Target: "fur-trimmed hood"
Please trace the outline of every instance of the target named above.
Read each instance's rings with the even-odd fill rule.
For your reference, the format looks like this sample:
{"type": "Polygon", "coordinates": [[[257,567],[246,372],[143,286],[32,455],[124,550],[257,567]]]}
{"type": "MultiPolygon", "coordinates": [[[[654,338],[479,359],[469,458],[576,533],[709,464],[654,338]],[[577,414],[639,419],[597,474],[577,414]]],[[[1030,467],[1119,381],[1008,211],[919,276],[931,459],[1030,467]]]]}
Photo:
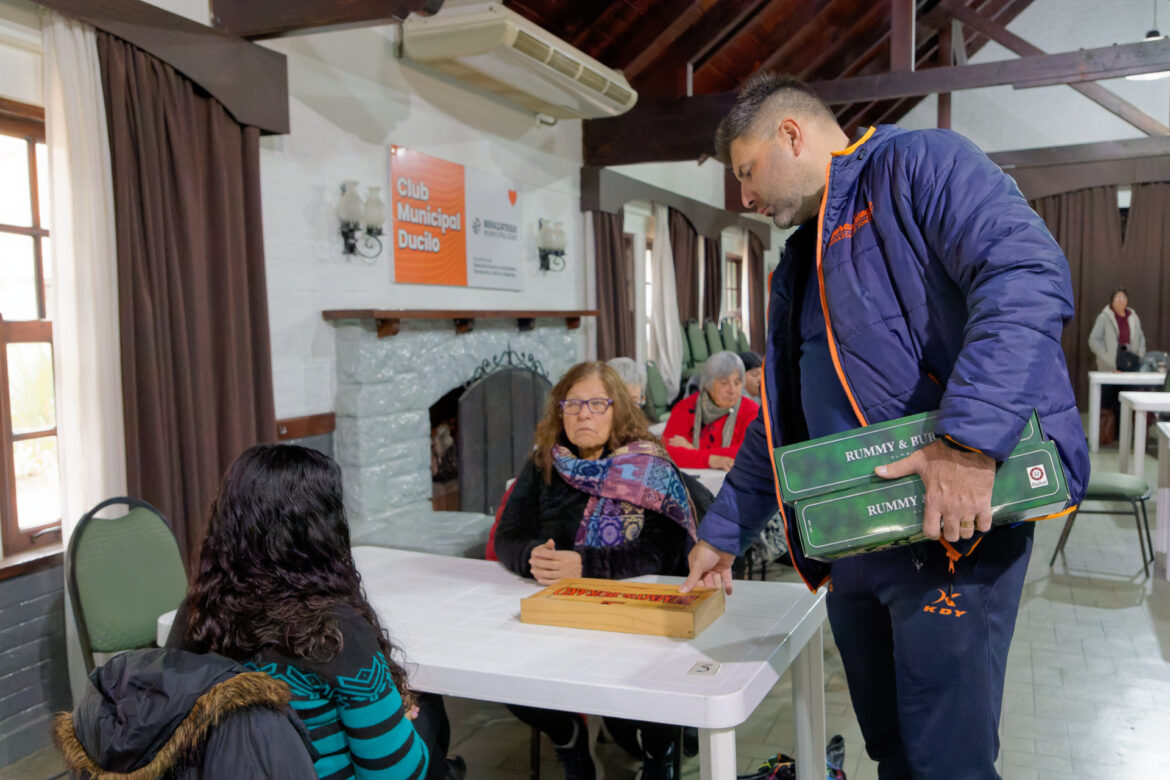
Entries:
{"type": "Polygon", "coordinates": [[[59,713],[53,721],[53,737],[74,776],[99,780],[141,780],[164,777],[198,759],[213,727],[234,713],[255,708],[284,712],[291,696],[287,685],[258,672],[248,672],[231,660],[215,654],[198,654],[172,649],[149,649],[122,653],[91,674],[90,681],[74,713],[59,713]]]}

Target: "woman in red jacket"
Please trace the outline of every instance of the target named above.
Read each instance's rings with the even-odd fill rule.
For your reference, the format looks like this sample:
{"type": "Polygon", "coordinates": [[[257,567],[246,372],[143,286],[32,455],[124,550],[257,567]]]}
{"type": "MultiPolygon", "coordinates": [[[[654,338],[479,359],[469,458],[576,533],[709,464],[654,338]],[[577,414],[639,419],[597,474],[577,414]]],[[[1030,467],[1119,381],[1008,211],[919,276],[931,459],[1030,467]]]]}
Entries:
{"type": "Polygon", "coordinates": [[[730,470],[749,423],[757,416],[759,408],[755,402],[743,396],[744,366],[738,355],[727,350],[714,354],[702,365],[699,391],[677,403],[673,408],[662,438],[671,457],[679,467],[730,470]]]}

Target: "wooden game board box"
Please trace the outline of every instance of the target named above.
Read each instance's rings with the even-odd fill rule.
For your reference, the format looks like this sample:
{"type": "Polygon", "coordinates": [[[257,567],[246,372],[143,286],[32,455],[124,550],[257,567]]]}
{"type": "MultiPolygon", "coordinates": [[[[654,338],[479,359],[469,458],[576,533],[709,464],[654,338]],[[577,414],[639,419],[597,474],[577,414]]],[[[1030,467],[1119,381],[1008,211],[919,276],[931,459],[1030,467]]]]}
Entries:
{"type": "Polygon", "coordinates": [[[680,594],[676,584],[661,584],[585,578],[564,578],[539,592],[521,600],[521,621],[527,623],[687,638],[695,637],[724,612],[725,605],[723,588],[697,587],[689,593],[680,594]]]}

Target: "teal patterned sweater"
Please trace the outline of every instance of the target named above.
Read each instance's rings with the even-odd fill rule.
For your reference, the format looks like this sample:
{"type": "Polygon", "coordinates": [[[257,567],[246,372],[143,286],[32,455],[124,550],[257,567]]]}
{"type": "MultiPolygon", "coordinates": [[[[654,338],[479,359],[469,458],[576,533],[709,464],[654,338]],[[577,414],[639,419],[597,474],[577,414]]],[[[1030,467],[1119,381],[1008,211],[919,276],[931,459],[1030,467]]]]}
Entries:
{"type": "Polygon", "coordinates": [[[317,664],[287,657],[268,649],[244,665],[287,683],[292,691],[291,705],[303,721],[318,755],[314,768],[321,780],[418,780],[425,776],[428,762],[427,748],[405,714],[399,692],[391,679],[390,670],[373,630],[363,618],[347,605],[336,608],[343,641],[342,651],[329,662],[317,664]]]}

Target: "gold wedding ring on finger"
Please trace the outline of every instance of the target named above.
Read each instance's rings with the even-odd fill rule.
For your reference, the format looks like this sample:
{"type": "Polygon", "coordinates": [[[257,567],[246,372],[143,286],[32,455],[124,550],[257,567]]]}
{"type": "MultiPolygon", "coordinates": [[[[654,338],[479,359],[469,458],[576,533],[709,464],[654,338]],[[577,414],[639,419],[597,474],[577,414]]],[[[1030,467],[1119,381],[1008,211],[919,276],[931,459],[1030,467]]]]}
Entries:
{"type": "Polygon", "coordinates": [[[974,521],[969,521],[967,522],[960,522],[959,524],[960,528],[971,528],[975,525],[974,521]]]}

